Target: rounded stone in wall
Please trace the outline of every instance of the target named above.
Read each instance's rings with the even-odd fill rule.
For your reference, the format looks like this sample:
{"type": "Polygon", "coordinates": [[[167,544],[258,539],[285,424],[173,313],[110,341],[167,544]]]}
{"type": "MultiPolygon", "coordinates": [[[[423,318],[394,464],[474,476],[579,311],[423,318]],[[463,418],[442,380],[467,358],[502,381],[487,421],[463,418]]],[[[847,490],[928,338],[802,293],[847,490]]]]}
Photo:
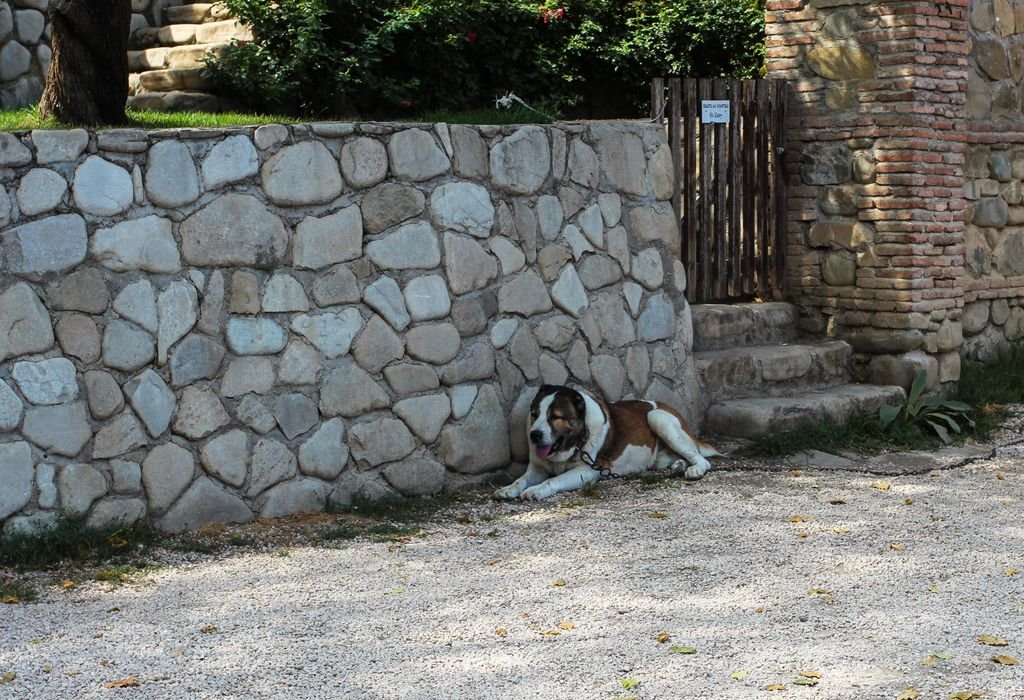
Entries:
{"type": "Polygon", "coordinates": [[[376,139],[367,137],[360,137],[345,144],[342,149],[340,159],[341,169],[345,179],[351,187],[360,188],[370,187],[382,181],[388,173],[388,159],[385,146],[376,139]]]}
{"type": "Polygon", "coordinates": [[[30,67],[32,56],[31,52],[19,43],[13,40],[6,43],[0,51],[0,80],[5,82],[14,80],[26,73],[30,67]]]}
{"type": "Polygon", "coordinates": [[[263,189],[269,199],[276,204],[284,206],[298,206],[330,202],[342,193],[343,185],[338,163],[324,144],[318,141],[307,141],[283,148],[266,162],[261,171],[263,189]],[[316,177],[310,177],[310,173],[315,173],[316,177]]]}
{"type": "Polygon", "coordinates": [[[540,126],[525,126],[492,146],[490,153],[491,178],[494,185],[501,190],[516,194],[532,194],[538,191],[544,183],[551,171],[551,153],[546,131],[540,126]]]}
{"type": "Polygon", "coordinates": [[[44,15],[41,12],[33,9],[18,10],[15,14],[17,31],[16,29],[17,38],[22,44],[31,45],[38,43],[43,34],[46,24],[44,15]]]}
{"type": "Polygon", "coordinates": [[[145,190],[148,197],[152,202],[162,207],[173,208],[182,206],[196,200],[200,193],[199,176],[191,154],[187,146],[179,141],[168,139],[155,144],[149,151],[145,175],[145,190]]]}
{"type": "Polygon", "coordinates": [[[822,277],[826,284],[833,286],[850,286],[855,284],[857,263],[855,254],[843,250],[828,252],[822,266],[822,277]]]}

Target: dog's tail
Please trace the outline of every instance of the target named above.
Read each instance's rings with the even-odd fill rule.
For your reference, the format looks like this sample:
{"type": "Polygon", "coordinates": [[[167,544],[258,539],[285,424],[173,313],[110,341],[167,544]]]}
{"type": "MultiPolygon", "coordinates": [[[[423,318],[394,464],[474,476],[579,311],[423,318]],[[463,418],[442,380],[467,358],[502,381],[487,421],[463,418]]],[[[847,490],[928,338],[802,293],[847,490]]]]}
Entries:
{"type": "Polygon", "coordinates": [[[701,440],[697,439],[695,442],[701,455],[706,458],[709,457],[721,457],[725,455],[717,450],[715,447],[701,440]]]}

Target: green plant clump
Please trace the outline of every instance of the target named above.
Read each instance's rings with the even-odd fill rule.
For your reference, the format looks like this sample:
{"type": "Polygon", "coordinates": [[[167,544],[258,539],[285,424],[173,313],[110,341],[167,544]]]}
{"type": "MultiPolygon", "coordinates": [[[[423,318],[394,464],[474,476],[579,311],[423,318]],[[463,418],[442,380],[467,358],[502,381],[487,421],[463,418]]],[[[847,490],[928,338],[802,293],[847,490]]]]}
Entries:
{"type": "Polygon", "coordinates": [[[42,569],[54,566],[66,561],[91,562],[126,560],[136,555],[139,550],[162,543],[164,538],[144,524],[139,523],[126,527],[112,527],[96,529],[85,527],[83,519],[61,518],[49,527],[33,533],[17,532],[0,538],[0,567],[12,567],[24,569],[42,569]]]}
{"type": "Polygon", "coordinates": [[[908,427],[916,427],[921,430],[930,429],[937,435],[944,444],[949,444],[954,436],[963,432],[962,422],[973,428],[975,423],[971,416],[973,409],[966,403],[937,396],[922,396],[928,381],[928,373],[922,370],[915,377],[906,401],[902,406],[884,405],[879,409],[879,418],[882,428],[887,429],[896,423],[908,427]]]}
{"type": "Polygon", "coordinates": [[[222,55],[208,58],[207,75],[255,108],[317,116],[358,113],[362,117],[417,115],[436,110],[459,111],[493,105],[497,97],[513,92],[543,114],[598,117],[636,116],[647,102],[650,78],[659,75],[686,75],[704,77],[756,77],[763,64],[764,43],[763,0],[556,0],[278,0],[223,0],[230,11],[253,27],[254,41],[233,43],[222,55]]]}

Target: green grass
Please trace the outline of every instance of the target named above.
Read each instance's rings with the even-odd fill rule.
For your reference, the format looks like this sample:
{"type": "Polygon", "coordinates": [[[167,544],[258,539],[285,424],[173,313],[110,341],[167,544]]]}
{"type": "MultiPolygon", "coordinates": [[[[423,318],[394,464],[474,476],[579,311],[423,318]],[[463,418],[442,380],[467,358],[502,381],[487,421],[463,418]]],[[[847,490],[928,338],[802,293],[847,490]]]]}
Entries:
{"type": "Polygon", "coordinates": [[[38,591],[34,586],[15,579],[8,581],[0,580],[0,601],[3,604],[13,604],[25,602],[34,602],[38,597],[38,591]]]}
{"type": "Polygon", "coordinates": [[[354,496],[350,505],[341,505],[329,502],[325,510],[329,513],[347,513],[375,520],[387,520],[404,523],[421,522],[432,518],[441,510],[466,501],[469,497],[465,494],[441,493],[430,497],[414,497],[392,496],[374,500],[358,495],[354,496]]]}
{"type": "MultiPolygon", "coordinates": [[[[127,110],[128,123],[119,125],[110,125],[100,128],[136,128],[149,130],[171,128],[229,127],[236,126],[298,123],[297,118],[278,115],[265,115],[233,113],[179,112],[163,112],[140,110],[127,110]]],[[[17,131],[39,129],[61,129],[76,126],[59,123],[53,119],[41,119],[37,106],[13,111],[0,111],[0,131],[17,131]]]]}
{"type": "MultiPolygon", "coordinates": [[[[177,112],[164,112],[127,109],[128,123],[119,125],[107,125],[100,128],[136,128],[150,130],[173,128],[217,128],[274,124],[290,124],[320,120],[301,119],[289,116],[239,113],[177,112]]],[[[398,120],[405,122],[502,125],[526,123],[547,124],[558,118],[557,112],[540,107],[534,111],[520,105],[515,105],[509,109],[482,109],[459,112],[436,111],[424,113],[398,120]]],[[[37,106],[10,111],[0,111],[0,131],[24,131],[36,129],[53,129],[72,128],[77,125],[62,124],[51,118],[41,119],[37,106]]],[[[328,119],[328,121],[361,121],[358,117],[347,116],[328,119]]]]}
{"type": "Polygon", "coordinates": [[[105,561],[123,561],[137,554],[140,550],[164,543],[164,538],[144,524],[137,524],[127,527],[114,527],[99,529],[86,528],[82,519],[61,518],[51,527],[31,535],[22,533],[6,536],[0,539],[0,565],[22,569],[43,569],[55,566],[64,562],[93,563],[105,561]]]}
{"type": "Polygon", "coordinates": [[[779,457],[806,450],[816,450],[832,453],[851,451],[866,454],[875,454],[885,451],[932,450],[940,448],[943,443],[936,437],[927,435],[912,427],[902,429],[898,427],[888,431],[882,429],[876,413],[855,415],[845,423],[838,424],[828,421],[796,430],[765,435],[754,439],[737,452],[741,455],[756,457],[779,457]]]}
{"type": "MultiPolygon", "coordinates": [[[[931,433],[924,433],[916,427],[894,423],[889,430],[882,429],[876,412],[855,416],[844,424],[824,423],[797,430],[760,437],[740,449],[739,454],[757,457],[776,457],[813,449],[834,453],[845,451],[873,454],[885,451],[934,450],[943,447],[942,442],[931,433]]],[[[1024,345],[1016,345],[990,363],[964,362],[957,388],[947,398],[966,403],[974,409],[975,428],[965,431],[965,437],[986,441],[998,429],[1004,417],[1003,404],[1024,403],[1024,345]]]]}

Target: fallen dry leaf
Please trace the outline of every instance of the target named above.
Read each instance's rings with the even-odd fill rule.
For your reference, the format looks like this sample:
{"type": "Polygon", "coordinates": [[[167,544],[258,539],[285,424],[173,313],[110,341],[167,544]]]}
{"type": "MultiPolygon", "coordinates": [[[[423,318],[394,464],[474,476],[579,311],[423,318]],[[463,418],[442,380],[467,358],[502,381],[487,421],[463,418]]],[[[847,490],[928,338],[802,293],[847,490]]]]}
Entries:
{"type": "Polygon", "coordinates": [[[51,673],[53,669],[50,665],[46,664],[41,667],[41,671],[44,673],[51,673]]]}
{"type": "Polygon", "coordinates": [[[990,646],[996,646],[1000,647],[1009,645],[1005,639],[992,635],[984,634],[977,637],[977,643],[990,646]]]}
{"type": "Polygon", "coordinates": [[[800,515],[791,515],[787,520],[787,522],[794,523],[798,523],[809,522],[814,519],[811,517],[807,517],[800,515]]]}
{"type": "Polygon", "coordinates": [[[542,635],[555,636],[560,635],[560,631],[558,630],[546,630],[541,632],[542,635]]]}
{"type": "Polygon", "coordinates": [[[785,691],[785,684],[772,684],[765,687],[766,690],[771,692],[780,691],[785,691]]]}
{"type": "Polygon", "coordinates": [[[215,625],[207,624],[200,628],[200,632],[206,634],[210,634],[215,633],[219,630],[215,625]]]}
{"type": "Polygon", "coordinates": [[[108,682],[104,684],[105,688],[109,689],[122,688],[137,687],[140,685],[138,680],[131,676],[119,680],[108,682]]]}
{"type": "Polygon", "coordinates": [[[898,696],[897,696],[896,700],[916,700],[919,696],[919,692],[912,687],[908,687],[898,696]]]}
{"type": "Polygon", "coordinates": [[[850,533],[850,529],[846,528],[835,528],[831,531],[837,534],[846,534],[850,533]]]}
{"type": "Polygon", "coordinates": [[[737,681],[741,681],[745,679],[748,675],[748,671],[744,670],[740,670],[731,674],[730,678],[737,681]]]}
{"type": "Polygon", "coordinates": [[[821,673],[813,671],[803,671],[797,674],[804,678],[815,679],[819,679],[822,677],[821,673]]]}
{"type": "Polygon", "coordinates": [[[904,501],[904,505],[913,505],[914,501],[912,498],[906,498],[904,501]]]}
{"type": "Polygon", "coordinates": [[[495,634],[500,637],[507,637],[508,635],[508,631],[505,627],[500,627],[495,630],[495,634]]]}
{"type": "Polygon", "coordinates": [[[0,685],[8,684],[12,682],[17,678],[17,674],[13,672],[5,672],[0,678],[0,685]]]}
{"type": "Polygon", "coordinates": [[[1018,665],[1018,661],[1013,657],[1006,655],[994,655],[991,660],[996,663],[1003,665],[1012,666],[1018,665]]]}
{"type": "Polygon", "coordinates": [[[829,595],[831,594],[829,590],[821,588],[813,588],[808,590],[808,595],[829,595]]]}
{"type": "Polygon", "coordinates": [[[871,487],[880,490],[891,490],[891,484],[887,482],[877,481],[871,484],[871,487]]]}
{"type": "Polygon", "coordinates": [[[668,514],[663,512],[653,512],[648,514],[648,517],[654,519],[663,519],[668,518],[668,514]]]}
{"type": "Polygon", "coordinates": [[[895,543],[889,544],[889,550],[899,552],[905,551],[906,547],[903,545],[895,543]]]}
{"type": "Polygon", "coordinates": [[[557,627],[561,629],[566,631],[574,629],[576,627],[575,624],[568,620],[564,620],[557,623],[557,627]]]}
{"type": "Polygon", "coordinates": [[[1003,573],[1008,576],[1013,576],[1015,575],[1020,572],[1016,569],[1014,568],[1004,568],[1003,573]]]}
{"type": "Polygon", "coordinates": [[[66,590],[72,589],[78,586],[78,582],[70,580],[66,580],[61,582],[61,587],[66,590]]]}
{"type": "Polygon", "coordinates": [[[805,530],[802,530],[797,533],[798,538],[805,538],[809,537],[809,533],[805,530]]]}
{"type": "Polygon", "coordinates": [[[790,470],[790,475],[794,477],[798,477],[802,476],[802,471],[800,470],[790,470]]]}
{"type": "Polygon", "coordinates": [[[827,502],[832,505],[845,505],[847,502],[843,499],[835,498],[837,499],[831,499],[827,502]]]}
{"type": "Polygon", "coordinates": [[[936,662],[936,658],[932,656],[929,656],[924,659],[920,662],[924,665],[934,665],[936,662]]]}
{"type": "Polygon", "coordinates": [[[961,692],[956,692],[949,695],[950,700],[971,700],[982,697],[983,693],[976,691],[959,691],[961,692]]]}
{"type": "Polygon", "coordinates": [[[555,581],[550,585],[557,587],[561,587],[566,585],[566,581],[563,579],[559,579],[555,581]]]}
{"type": "Polygon", "coordinates": [[[119,549],[125,547],[129,542],[123,538],[116,535],[112,535],[108,538],[108,542],[112,548],[119,549]]]}
{"type": "Polygon", "coordinates": [[[1004,480],[1005,480],[1005,475],[1002,473],[1000,472],[996,474],[996,479],[1001,481],[1004,480]]]}
{"type": "Polygon", "coordinates": [[[669,647],[669,652],[677,654],[685,655],[696,654],[696,648],[691,646],[677,645],[673,645],[669,647]]]}
{"type": "Polygon", "coordinates": [[[811,687],[816,686],[819,682],[819,680],[812,678],[801,677],[793,681],[794,685],[811,687]]]}
{"type": "Polygon", "coordinates": [[[669,641],[671,637],[666,631],[660,631],[655,640],[659,643],[665,643],[669,641]]]}
{"type": "Polygon", "coordinates": [[[7,604],[16,604],[20,602],[20,598],[18,596],[11,594],[0,597],[0,603],[7,604]]]}

